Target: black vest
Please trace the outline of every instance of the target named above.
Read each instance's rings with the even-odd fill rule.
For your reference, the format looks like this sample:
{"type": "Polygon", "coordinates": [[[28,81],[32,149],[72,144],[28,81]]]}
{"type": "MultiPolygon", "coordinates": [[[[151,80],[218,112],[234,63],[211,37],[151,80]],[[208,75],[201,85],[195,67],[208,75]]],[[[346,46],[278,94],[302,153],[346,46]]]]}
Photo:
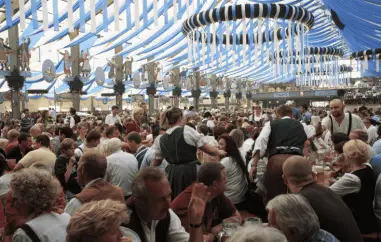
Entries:
{"type": "Polygon", "coordinates": [[[270,157],[276,154],[288,154],[303,155],[304,142],[307,140],[307,137],[302,124],[294,119],[289,119],[285,118],[287,119],[282,119],[270,121],[271,131],[268,144],[269,156],[270,157]]]}
{"type": "Polygon", "coordinates": [[[167,162],[171,164],[180,164],[189,163],[197,161],[197,147],[192,146],[186,143],[184,137],[184,127],[179,127],[181,128],[177,128],[170,134],[165,133],[165,134],[161,136],[160,141],[160,148],[163,155],[167,162]]]}
{"type": "Polygon", "coordinates": [[[354,193],[348,194],[342,197],[343,201],[347,204],[353,215],[355,219],[362,234],[375,232],[379,231],[375,215],[373,211],[373,205],[375,186],[376,180],[372,168],[366,165],[366,168],[361,169],[351,173],[355,175],[361,180],[361,188],[358,193],[354,193]]]}
{"type": "MultiPolygon", "coordinates": [[[[130,229],[137,233],[139,237],[142,242],[146,242],[147,240],[141,222],[140,218],[135,209],[133,205],[128,206],[128,207],[132,212],[129,216],[129,221],[127,224],[123,223],[122,226],[130,229]]],[[[160,242],[167,242],[168,240],[168,234],[170,223],[170,214],[168,210],[167,216],[164,219],[159,221],[156,227],[155,232],[155,241],[160,242]]]]}

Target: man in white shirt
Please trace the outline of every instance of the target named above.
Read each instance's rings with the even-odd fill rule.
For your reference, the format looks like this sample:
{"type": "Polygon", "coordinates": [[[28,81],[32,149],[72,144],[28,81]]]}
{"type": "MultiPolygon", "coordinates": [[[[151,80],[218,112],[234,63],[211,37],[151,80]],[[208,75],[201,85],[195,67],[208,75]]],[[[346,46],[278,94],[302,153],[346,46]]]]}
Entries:
{"type": "Polygon", "coordinates": [[[98,145],[100,144],[100,140],[101,136],[100,132],[99,132],[95,130],[92,130],[87,134],[85,142],[83,143],[75,149],[74,154],[74,155],[78,162],[79,159],[86,151],[91,150],[98,149],[98,145]]]}
{"type": "Polygon", "coordinates": [[[116,123],[122,124],[121,121],[121,119],[119,115],[118,116],[119,108],[119,107],[115,105],[111,107],[113,108],[112,109],[111,113],[106,116],[105,123],[109,125],[114,125],[116,123]]]}
{"type": "Polygon", "coordinates": [[[330,102],[331,115],[325,117],[322,121],[322,125],[324,129],[330,131],[331,135],[338,132],[342,132],[348,135],[352,130],[357,129],[364,129],[364,124],[360,117],[354,114],[344,112],[345,105],[340,99],[335,99],[330,102]]]}
{"type": "Polygon", "coordinates": [[[215,125],[214,120],[213,122],[213,117],[211,113],[211,112],[208,111],[204,113],[204,118],[206,118],[207,119],[206,124],[207,126],[210,130],[211,131],[213,132],[215,125]]]}
{"type": "Polygon", "coordinates": [[[111,138],[107,143],[105,147],[105,152],[107,155],[107,168],[105,178],[105,180],[118,187],[122,188],[125,197],[131,195],[131,184],[134,178],[138,172],[138,162],[134,156],[121,150],[121,146],[122,142],[117,138],[111,138]]]}
{"type": "Polygon", "coordinates": [[[303,156],[304,144],[307,138],[303,125],[298,121],[293,119],[293,110],[291,106],[282,105],[276,110],[277,115],[280,119],[269,122],[266,122],[260,134],[255,143],[253,154],[252,167],[250,172],[250,176],[256,173],[257,165],[260,158],[264,156],[267,150],[269,154],[269,158],[264,182],[267,192],[267,200],[270,200],[276,196],[287,192],[287,188],[284,184],[282,178],[282,165],[287,158],[293,155],[298,155],[303,156]]]}

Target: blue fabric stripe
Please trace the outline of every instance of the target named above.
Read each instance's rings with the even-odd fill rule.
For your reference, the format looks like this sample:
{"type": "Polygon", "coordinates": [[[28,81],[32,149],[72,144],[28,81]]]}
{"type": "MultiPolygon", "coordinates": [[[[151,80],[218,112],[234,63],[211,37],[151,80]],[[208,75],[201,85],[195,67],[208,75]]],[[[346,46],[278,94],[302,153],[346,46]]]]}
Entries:
{"type": "Polygon", "coordinates": [[[164,0],[164,23],[167,24],[168,24],[168,7],[167,0],[164,0]]]}
{"type": "Polygon", "coordinates": [[[6,0],[5,3],[6,21],[6,25],[9,27],[13,26],[12,25],[12,5],[11,0],[6,0]]]}
{"type": "MultiPolygon", "coordinates": [[[[31,0],[31,4],[32,16],[32,20],[33,28],[36,29],[38,28],[37,10],[37,5],[36,0],[31,0]]],[[[6,2],[8,2],[7,0],[6,2]]]]}
{"type": "Polygon", "coordinates": [[[143,0],[143,17],[144,25],[147,26],[148,24],[148,14],[147,7],[148,9],[147,4],[147,0],[143,0]]]}
{"type": "Polygon", "coordinates": [[[102,7],[103,13],[102,12],[103,19],[103,30],[104,32],[108,32],[108,14],[107,5],[107,1],[104,1],[103,4],[103,9],[102,7]]]}
{"type": "Polygon", "coordinates": [[[131,0],[126,0],[126,23],[128,32],[130,29],[131,31],[132,26],[131,13],[130,5],[131,7],[131,0]]]}
{"type": "Polygon", "coordinates": [[[80,18],[80,32],[84,33],[85,31],[85,15],[84,0],[79,0],[79,4],[80,18]]]}
{"type": "Polygon", "coordinates": [[[52,1],[53,5],[53,17],[54,29],[55,31],[59,31],[59,21],[58,4],[58,0],[54,0],[52,1]]]}

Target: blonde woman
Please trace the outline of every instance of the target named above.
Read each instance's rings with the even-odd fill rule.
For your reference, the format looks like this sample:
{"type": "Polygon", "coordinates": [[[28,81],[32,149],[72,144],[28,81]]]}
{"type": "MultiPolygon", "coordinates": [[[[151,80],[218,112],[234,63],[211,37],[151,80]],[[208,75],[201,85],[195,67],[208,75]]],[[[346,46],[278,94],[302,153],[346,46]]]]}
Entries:
{"type": "Polygon", "coordinates": [[[126,238],[121,237],[123,236],[120,228],[120,224],[128,220],[127,208],[125,204],[109,199],[105,199],[107,200],[93,201],[85,204],[77,210],[75,214],[71,218],[66,230],[67,230],[67,242],[101,242],[105,241],[110,242],[140,242],[140,241],[133,231],[126,228],[123,228],[126,238]],[[132,240],[128,238],[135,238],[132,240]]]}
{"type": "Polygon", "coordinates": [[[329,187],[344,199],[343,200],[351,210],[360,230],[362,234],[372,233],[378,231],[378,227],[375,215],[373,211],[373,205],[375,186],[376,180],[372,168],[365,164],[370,158],[370,150],[367,144],[360,140],[351,140],[344,144],[343,150],[345,158],[350,167],[350,171],[347,173],[335,183],[329,187]]]}
{"type": "Polygon", "coordinates": [[[197,157],[197,151],[198,149],[212,156],[224,156],[226,152],[218,149],[207,143],[205,137],[194,129],[187,125],[184,126],[184,120],[182,110],[178,108],[171,108],[164,111],[161,115],[160,128],[167,130],[162,136],[157,137],[152,147],[154,151],[155,155],[152,165],[155,166],[160,166],[164,158],[168,163],[166,170],[171,187],[173,199],[196,180],[197,176],[197,164],[199,164],[197,157]]]}
{"type": "Polygon", "coordinates": [[[126,135],[134,131],[140,133],[143,131],[141,127],[141,123],[144,117],[144,109],[140,107],[136,108],[135,108],[132,113],[132,117],[131,121],[126,123],[125,125],[126,131],[126,135]]]}

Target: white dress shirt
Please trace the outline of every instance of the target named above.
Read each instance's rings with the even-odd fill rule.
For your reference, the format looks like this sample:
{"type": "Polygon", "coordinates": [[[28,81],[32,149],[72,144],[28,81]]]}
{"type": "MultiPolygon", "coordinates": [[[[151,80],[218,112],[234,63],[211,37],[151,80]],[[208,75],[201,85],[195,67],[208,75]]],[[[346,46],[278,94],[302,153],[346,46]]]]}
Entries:
{"type": "MultiPolygon", "coordinates": [[[[39,216],[27,222],[27,224],[37,235],[41,242],[66,242],[66,228],[70,220],[70,216],[67,213],[59,214],[52,212],[51,213],[47,213],[39,216]]],[[[13,234],[12,242],[32,242],[28,235],[20,228],[13,234]]]]}
{"type": "Polygon", "coordinates": [[[106,116],[105,123],[109,125],[114,125],[118,120],[120,125],[121,123],[121,119],[119,115],[115,115],[115,117],[113,114],[109,114],[106,116]]]}
{"type": "MultiPolygon", "coordinates": [[[[170,222],[167,236],[168,240],[168,242],[188,242],[189,240],[189,235],[181,224],[181,222],[178,216],[170,209],[169,210],[170,218],[170,222]]],[[[156,235],[155,230],[156,232],[156,227],[159,222],[158,220],[155,220],[151,222],[151,226],[149,228],[148,225],[143,221],[145,220],[140,219],[143,229],[144,233],[146,237],[146,242],[162,242],[160,241],[156,241],[155,239],[156,235]]]]}
{"type": "Polygon", "coordinates": [[[208,120],[206,126],[207,124],[207,127],[211,129],[213,132],[213,130],[215,126],[215,122],[214,124],[213,120],[208,120]]]}
{"type": "Polygon", "coordinates": [[[119,187],[123,190],[124,196],[127,196],[131,194],[131,185],[134,178],[138,172],[138,162],[135,157],[131,154],[124,152],[120,150],[108,156],[107,157],[107,168],[105,178],[106,181],[110,182],[110,183],[119,187]]]}
{"type": "Polygon", "coordinates": [[[69,122],[70,128],[73,128],[75,124],[75,121],[72,115],[70,118],[70,124],[69,122]]]}
{"type": "MultiPolygon", "coordinates": [[[[255,142],[255,144],[253,154],[258,151],[260,151],[260,157],[263,157],[267,149],[268,144],[270,135],[271,133],[271,129],[270,122],[266,122],[260,134],[255,142]]],[[[284,117],[281,118],[283,119],[290,119],[290,117],[286,116],[284,117]]]]}
{"type": "MultiPolygon", "coordinates": [[[[206,137],[195,130],[189,126],[185,125],[184,128],[184,139],[187,144],[191,146],[199,148],[203,146],[207,143],[204,137],[206,137]]],[[[161,153],[160,143],[161,135],[159,135],[155,140],[153,145],[152,147],[155,151],[155,159],[159,160],[163,159],[162,152],[161,153]]],[[[183,127],[181,126],[176,126],[167,130],[166,133],[170,135],[175,129],[183,127]]]]}
{"type": "Polygon", "coordinates": [[[374,143],[377,139],[378,138],[377,129],[375,126],[371,125],[370,125],[368,129],[367,127],[368,139],[368,144],[373,145],[374,143]]]}
{"type": "Polygon", "coordinates": [[[307,139],[310,139],[312,137],[316,134],[316,130],[314,126],[312,124],[308,125],[306,123],[302,123],[304,130],[307,136],[307,139]]]}

